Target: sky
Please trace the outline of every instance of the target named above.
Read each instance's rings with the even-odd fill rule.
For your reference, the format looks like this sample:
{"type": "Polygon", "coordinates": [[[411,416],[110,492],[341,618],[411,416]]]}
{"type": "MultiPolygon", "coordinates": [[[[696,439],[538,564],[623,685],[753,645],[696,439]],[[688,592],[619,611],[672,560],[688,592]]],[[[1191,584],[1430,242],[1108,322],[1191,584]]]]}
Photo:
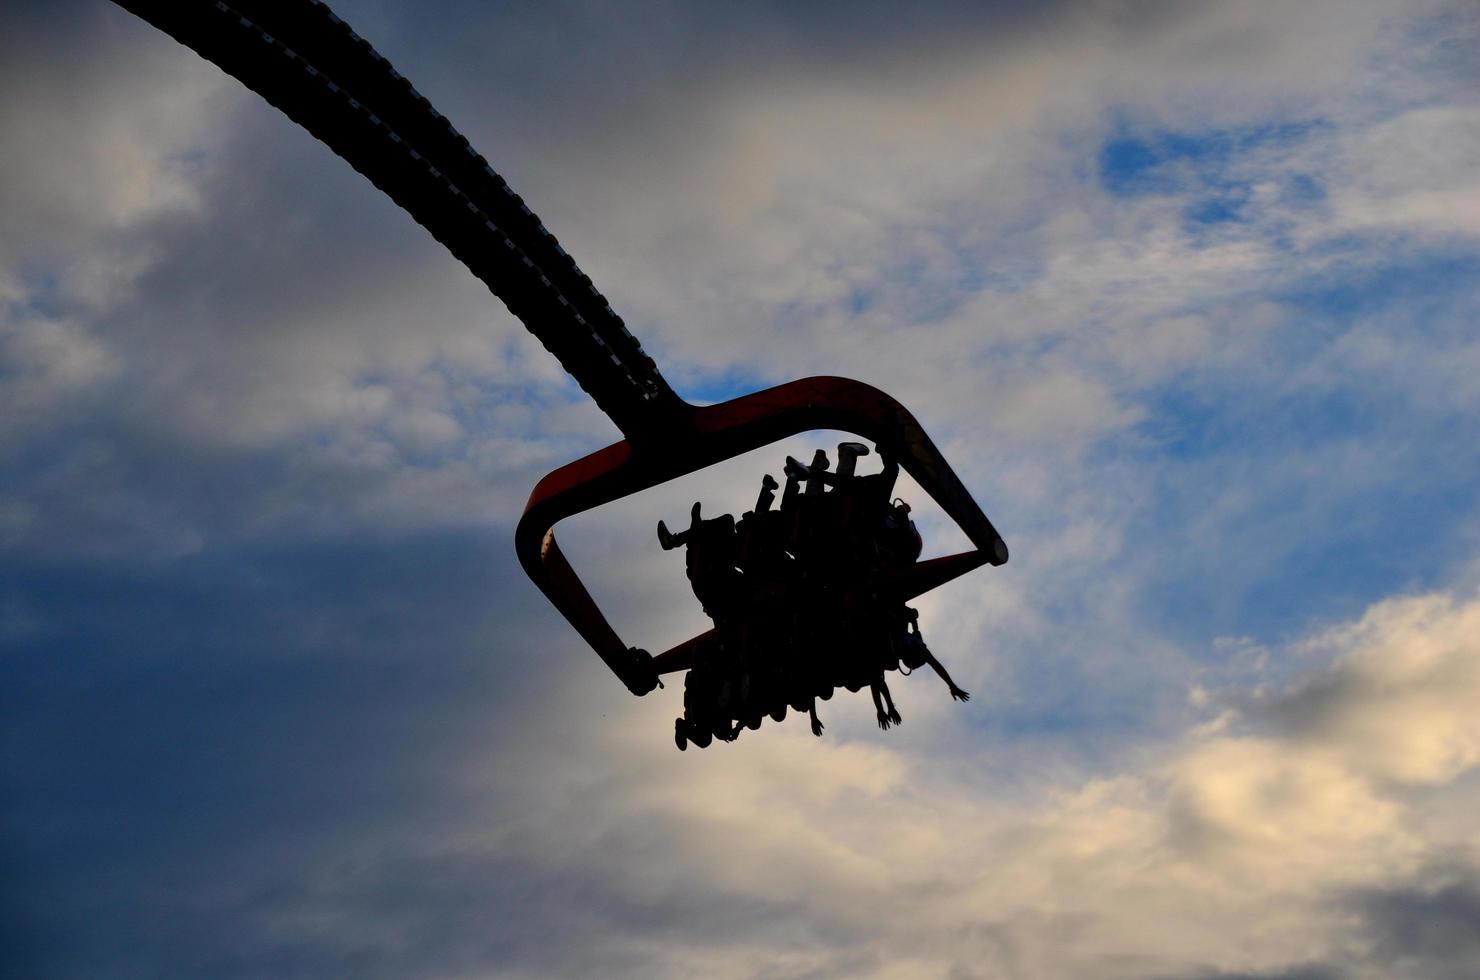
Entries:
{"type": "MultiPolygon", "coordinates": [[[[0,12],[0,974],[19,977],[901,977],[1311,980],[1480,976],[1480,499],[1480,7],[1438,0],[1180,3],[1126,0],[1032,3],[337,2],[333,5],[487,155],[600,286],[681,394],[706,403],[812,374],[844,374],[889,390],[919,417],[1008,542],[1013,556],[920,600],[922,631],[972,700],[962,706],[926,675],[893,683],[904,725],[881,733],[864,694],[824,702],[820,740],[797,717],[701,752],[673,747],[680,684],[634,699],[519,572],[512,528],[536,479],[619,433],[480,282],[344,162],[213,66],[109,3],[8,1],[0,12]]],[[[760,451],[562,524],[561,541],[627,641],[656,651],[705,627],[676,555],[658,549],[655,522],[749,507],[763,472],[844,436],[820,432],[760,451]]],[[[915,493],[928,554],[950,553],[963,539],[915,493]]]]}

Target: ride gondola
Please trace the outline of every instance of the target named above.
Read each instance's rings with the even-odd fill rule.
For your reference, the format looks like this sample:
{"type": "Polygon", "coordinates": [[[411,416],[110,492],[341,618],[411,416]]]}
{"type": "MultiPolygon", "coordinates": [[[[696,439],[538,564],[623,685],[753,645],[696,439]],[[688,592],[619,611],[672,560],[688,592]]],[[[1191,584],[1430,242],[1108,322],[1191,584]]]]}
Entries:
{"type": "MultiPolygon", "coordinates": [[[[975,568],[1007,562],[1006,544],[912,414],[892,397],[867,384],[840,377],[810,377],[705,407],[686,402],[673,390],[609,304],[528,206],[430,103],[367,42],[318,0],[114,0],[234,76],[331,148],[393,199],[486,284],[563,365],[621,430],[624,439],[550,473],[535,486],[515,531],[515,548],[524,571],[621,681],[637,696],[654,690],[662,675],[688,670],[690,686],[714,691],[694,698],[701,716],[728,696],[746,728],[763,713],[775,718],[836,686],[860,687],[857,664],[846,652],[862,633],[847,618],[869,603],[888,612],[887,635],[909,648],[919,631],[906,602],[975,568]],[[974,548],[959,554],[919,562],[917,546],[905,561],[843,562],[823,549],[803,558],[754,538],[753,573],[711,551],[702,601],[717,627],[654,655],[619,638],[563,554],[553,531],[561,520],[796,434],[819,429],[843,430],[872,442],[889,467],[901,468],[961,527],[974,548]],[[713,665],[752,662],[756,687],[820,644],[839,652],[805,682],[792,678],[768,699],[729,696],[713,665]],[[771,657],[752,657],[738,636],[771,637],[771,657]]],[[[819,457],[809,467],[789,460],[786,494],[805,481],[805,496],[835,501],[779,508],[840,548],[881,548],[883,523],[850,537],[827,511],[875,477],[855,477],[851,463],[868,448],[851,442],[840,448],[840,472],[830,474],[819,457]]],[[[899,720],[891,703],[879,706],[881,725],[899,720]]],[[[694,724],[695,744],[723,729],[694,724]]],[[[692,524],[688,533],[700,539],[702,524],[692,524]]]]}

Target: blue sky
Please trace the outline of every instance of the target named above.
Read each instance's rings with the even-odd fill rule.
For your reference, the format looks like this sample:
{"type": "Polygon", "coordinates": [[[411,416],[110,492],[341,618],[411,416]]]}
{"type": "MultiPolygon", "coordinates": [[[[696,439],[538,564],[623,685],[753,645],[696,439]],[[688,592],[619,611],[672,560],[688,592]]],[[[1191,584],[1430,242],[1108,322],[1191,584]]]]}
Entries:
{"type": "MultiPolygon", "coordinates": [[[[21,976],[754,977],[1468,977],[1480,972],[1480,775],[1480,330],[1480,19],[1467,3],[925,4],[904,19],[892,5],[411,5],[372,0],[334,5],[490,158],[576,256],[683,394],[709,401],[814,373],[850,375],[890,390],[923,420],[1008,541],[1013,558],[923,599],[922,627],[972,701],[959,706],[923,677],[894,685],[905,725],[882,734],[865,698],[834,697],[820,741],[794,719],[702,753],[673,750],[677,687],[634,700],[525,581],[512,555],[512,526],[536,479],[617,432],[478,281],[344,163],[213,67],[108,3],[73,0],[0,12],[0,545],[0,955],[21,976]]],[[[657,648],[705,625],[680,567],[651,537],[656,520],[748,507],[760,474],[839,436],[825,432],[759,452],[570,522],[561,537],[630,641],[657,648]]],[[[949,551],[953,533],[922,507],[928,551],[949,551]]]]}

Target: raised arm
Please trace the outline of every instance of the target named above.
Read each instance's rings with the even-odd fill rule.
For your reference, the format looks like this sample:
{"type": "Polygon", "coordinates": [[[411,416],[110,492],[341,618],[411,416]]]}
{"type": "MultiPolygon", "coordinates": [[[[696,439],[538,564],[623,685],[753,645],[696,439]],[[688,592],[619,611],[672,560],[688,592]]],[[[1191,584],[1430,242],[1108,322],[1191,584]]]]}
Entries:
{"type": "Polygon", "coordinates": [[[937,660],[933,654],[927,651],[925,655],[927,662],[938,675],[947,685],[953,698],[963,702],[969,701],[970,694],[956,685],[943,665],[937,660]]]}

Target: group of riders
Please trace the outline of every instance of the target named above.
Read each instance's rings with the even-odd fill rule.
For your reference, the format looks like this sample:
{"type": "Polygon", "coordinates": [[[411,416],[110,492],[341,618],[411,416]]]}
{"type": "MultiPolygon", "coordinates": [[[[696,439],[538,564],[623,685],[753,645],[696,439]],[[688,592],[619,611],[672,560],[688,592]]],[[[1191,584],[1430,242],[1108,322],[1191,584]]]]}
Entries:
{"type": "Polygon", "coordinates": [[[839,445],[837,470],[830,470],[826,452],[818,450],[809,466],[787,456],[784,490],[768,473],[754,508],[737,521],[730,515],[704,520],[699,502],[693,505],[689,529],[675,534],[659,521],[658,536],[665,551],[685,545],[687,574],[695,594],[716,626],[714,641],[701,648],[685,679],[684,715],[676,720],[675,741],[681,750],[691,741],[702,749],[716,739],[732,742],[744,728],[757,729],[765,715],[780,723],[790,709],[809,714],[813,734],[823,733],[815,701],[829,699],[837,686],[853,692],[869,686],[882,730],[902,722],[883,675],[893,669],[904,674],[929,664],[959,701],[970,699],[927,648],[919,629],[917,612],[890,592],[891,575],[914,564],[923,546],[908,505],[892,495],[899,470],[897,462],[885,454],[881,472],[856,476],[856,461],[870,450],[852,441],[839,445]]]}

